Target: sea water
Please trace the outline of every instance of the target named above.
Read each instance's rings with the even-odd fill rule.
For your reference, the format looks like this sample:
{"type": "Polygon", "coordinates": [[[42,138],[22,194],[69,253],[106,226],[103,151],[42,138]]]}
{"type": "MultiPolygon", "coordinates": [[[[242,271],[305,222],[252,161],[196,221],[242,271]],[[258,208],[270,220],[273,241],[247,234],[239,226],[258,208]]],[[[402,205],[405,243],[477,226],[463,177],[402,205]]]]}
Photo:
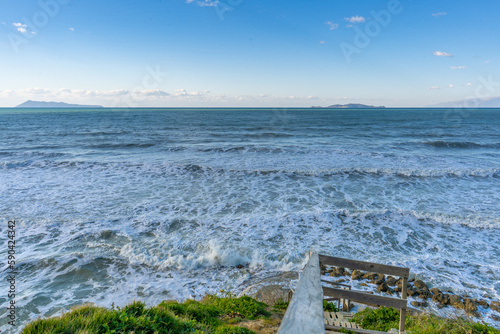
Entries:
{"type": "MultiPolygon", "coordinates": [[[[301,269],[311,248],[328,255],[409,267],[412,275],[438,288],[491,301],[500,299],[500,110],[424,109],[85,109],[0,109],[0,234],[1,256],[0,331],[13,330],[7,323],[7,221],[16,220],[16,281],[17,331],[31,319],[53,315],[72,306],[88,302],[107,307],[142,300],[150,306],[166,299],[200,298],[205,294],[223,290],[239,293],[249,281],[301,269]]],[[[483,310],[484,319],[491,322],[487,311],[483,310]]]]}

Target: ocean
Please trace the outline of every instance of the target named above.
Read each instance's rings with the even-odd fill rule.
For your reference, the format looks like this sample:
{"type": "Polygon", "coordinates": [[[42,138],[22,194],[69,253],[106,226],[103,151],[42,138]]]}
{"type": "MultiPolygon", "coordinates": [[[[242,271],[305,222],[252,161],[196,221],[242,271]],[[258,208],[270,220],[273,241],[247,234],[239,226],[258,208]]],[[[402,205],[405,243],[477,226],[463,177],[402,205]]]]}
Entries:
{"type": "MultiPolygon", "coordinates": [[[[90,302],[107,307],[141,300],[152,306],[166,299],[199,298],[222,289],[239,294],[249,281],[303,268],[310,248],[328,255],[409,267],[412,275],[438,288],[492,301],[500,299],[500,109],[274,109],[0,109],[0,209],[1,281],[6,283],[8,269],[7,258],[8,221],[16,220],[16,331],[32,319],[54,315],[74,305],[90,302]]],[[[14,330],[8,323],[7,310],[3,305],[0,311],[0,331],[14,330]]],[[[9,303],[7,284],[1,284],[0,305],[9,303]]],[[[488,310],[481,310],[485,320],[491,323],[488,310]]]]}

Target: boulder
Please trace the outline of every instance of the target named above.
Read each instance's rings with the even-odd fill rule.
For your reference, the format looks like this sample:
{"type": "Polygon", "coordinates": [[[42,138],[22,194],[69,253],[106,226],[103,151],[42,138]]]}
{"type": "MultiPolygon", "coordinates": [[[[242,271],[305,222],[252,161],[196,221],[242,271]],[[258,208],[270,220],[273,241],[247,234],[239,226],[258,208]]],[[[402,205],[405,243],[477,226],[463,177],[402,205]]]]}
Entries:
{"type": "Polygon", "coordinates": [[[489,303],[488,305],[487,301],[481,299],[481,301],[480,299],[477,303],[484,308],[489,308],[489,303]]]}
{"type": "Polygon", "coordinates": [[[448,294],[439,293],[432,295],[432,300],[438,303],[446,305],[450,303],[450,299],[448,294]]]}
{"type": "Polygon", "coordinates": [[[421,280],[416,280],[413,285],[417,288],[419,289],[423,289],[428,290],[428,288],[426,284],[421,280]]]}
{"type": "Polygon", "coordinates": [[[377,285],[377,291],[380,292],[386,292],[390,289],[389,288],[386,283],[383,283],[383,282],[377,285]]]}
{"type": "Polygon", "coordinates": [[[478,311],[477,305],[472,299],[468,298],[464,300],[465,302],[465,310],[466,314],[478,317],[479,315],[477,311],[478,311]]]}
{"type": "Polygon", "coordinates": [[[254,294],[250,296],[259,301],[271,306],[275,304],[278,300],[286,301],[290,301],[291,297],[290,289],[285,288],[279,285],[269,285],[261,288],[254,294]]]}
{"type": "Polygon", "coordinates": [[[424,289],[420,289],[415,292],[418,294],[419,298],[424,299],[424,300],[432,297],[432,295],[429,290],[424,289]]]}
{"type": "Polygon", "coordinates": [[[494,301],[490,303],[490,308],[495,311],[500,312],[500,302],[498,301],[494,301]]]}
{"type": "Polygon", "coordinates": [[[442,291],[437,288],[431,288],[430,290],[432,294],[436,295],[438,294],[442,294],[442,291]]]}
{"type": "Polygon", "coordinates": [[[457,295],[451,295],[450,298],[450,305],[456,308],[463,309],[465,309],[465,305],[463,302],[461,297],[457,295]]]}
{"type": "Polygon", "coordinates": [[[363,275],[363,278],[371,280],[374,280],[378,278],[378,274],[376,273],[367,273],[363,275]]]}
{"type": "Polygon", "coordinates": [[[386,279],[385,283],[389,286],[395,286],[397,281],[394,277],[390,276],[386,279]]]}
{"type": "Polygon", "coordinates": [[[354,270],[351,275],[352,279],[357,280],[362,279],[362,278],[364,274],[359,270],[354,270]]]}
{"type": "Polygon", "coordinates": [[[427,304],[429,303],[425,302],[412,301],[411,304],[412,306],[417,307],[425,307],[429,305],[427,304]]]}

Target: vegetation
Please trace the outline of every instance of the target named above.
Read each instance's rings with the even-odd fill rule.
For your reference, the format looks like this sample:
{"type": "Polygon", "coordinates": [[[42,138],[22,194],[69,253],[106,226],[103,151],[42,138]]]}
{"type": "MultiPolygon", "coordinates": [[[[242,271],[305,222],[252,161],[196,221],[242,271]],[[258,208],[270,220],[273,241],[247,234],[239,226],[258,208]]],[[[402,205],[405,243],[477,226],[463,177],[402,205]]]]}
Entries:
{"type": "Polygon", "coordinates": [[[223,297],[208,295],[200,302],[192,300],[181,303],[173,301],[164,301],[157,306],[148,308],[142,302],[135,302],[122,308],[116,307],[109,309],[88,305],[75,308],[59,317],[36,320],[30,323],[22,330],[22,334],[47,333],[103,334],[120,333],[148,334],[163,333],[195,333],[200,334],[204,333],[219,334],[249,334],[254,332],[248,329],[231,325],[246,319],[250,320],[269,318],[271,314],[266,310],[267,305],[259,302],[249,297],[236,298],[230,294],[223,297]]]}
{"type": "MultiPolygon", "coordinates": [[[[415,334],[500,334],[500,330],[494,328],[484,323],[477,323],[461,318],[443,318],[429,314],[421,314],[415,316],[407,315],[405,323],[407,333],[415,334]]],[[[353,321],[361,325],[364,329],[368,329],[382,331],[387,331],[391,328],[399,328],[399,311],[393,308],[382,307],[377,309],[366,309],[354,315],[353,321]]]]}
{"type": "Polygon", "coordinates": [[[340,311],[338,309],[333,302],[328,302],[330,301],[323,300],[323,310],[329,312],[336,312],[340,311]]]}

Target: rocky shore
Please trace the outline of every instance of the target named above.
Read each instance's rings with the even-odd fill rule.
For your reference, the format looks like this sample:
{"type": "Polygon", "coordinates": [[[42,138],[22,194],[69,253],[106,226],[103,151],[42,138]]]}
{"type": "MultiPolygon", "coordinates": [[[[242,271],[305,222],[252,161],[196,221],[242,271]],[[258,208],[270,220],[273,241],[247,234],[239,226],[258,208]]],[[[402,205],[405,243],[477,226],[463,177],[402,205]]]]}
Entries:
{"type": "MultiPolygon", "coordinates": [[[[425,308],[429,306],[429,301],[431,300],[436,303],[437,307],[440,309],[448,307],[453,307],[457,309],[464,310],[467,315],[475,317],[480,317],[479,312],[481,308],[486,309],[490,308],[496,312],[490,316],[494,321],[500,321],[500,301],[491,301],[489,304],[487,300],[472,298],[467,295],[460,295],[454,294],[450,291],[443,291],[434,287],[429,289],[429,284],[414,278],[410,278],[408,283],[407,290],[408,296],[417,299],[410,302],[411,306],[418,308],[425,308]]],[[[364,272],[357,270],[350,271],[339,267],[321,267],[321,275],[340,278],[333,282],[340,283],[346,282],[346,278],[350,278],[354,281],[358,281],[359,285],[365,287],[371,287],[378,292],[390,295],[400,293],[402,290],[403,281],[394,277],[376,273],[364,272]]]]}

